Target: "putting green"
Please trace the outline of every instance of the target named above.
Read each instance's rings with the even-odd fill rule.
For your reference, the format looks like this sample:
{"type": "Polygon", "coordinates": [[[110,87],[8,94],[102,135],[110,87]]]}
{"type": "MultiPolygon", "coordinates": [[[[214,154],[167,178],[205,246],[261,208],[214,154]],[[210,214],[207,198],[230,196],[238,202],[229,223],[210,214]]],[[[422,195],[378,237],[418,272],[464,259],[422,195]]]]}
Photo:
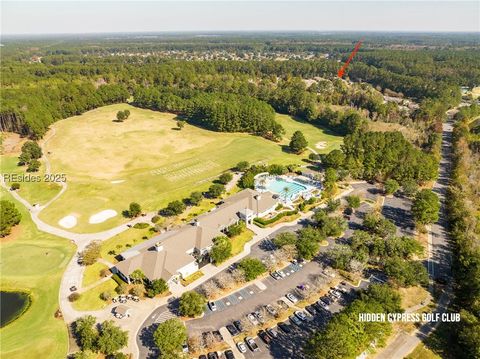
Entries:
{"type": "Polygon", "coordinates": [[[20,225],[16,227],[11,237],[7,237],[0,244],[0,271],[2,275],[1,288],[11,290],[24,290],[30,293],[32,301],[30,308],[19,318],[0,330],[0,357],[12,359],[35,358],[66,358],[67,351],[68,335],[66,326],[61,317],[57,319],[53,316],[58,308],[58,294],[61,277],[66,266],[74,252],[74,247],[69,241],[38,231],[23,206],[14,200],[8,192],[1,189],[1,198],[13,201],[22,214],[22,220],[20,225]]]}
{"type": "Polygon", "coordinates": [[[277,115],[279,122],[286,128],[287,136],[282,142],[276,143],[259,137],[246,134],[213,132],[190,125],[181,130],[176,129],[175,115],[136,108],[125,104],[119,104],[104,107],[55,123],[51,132],[47,135],[48,141],[45,146],[52,166],[52,173],[66,174],[68,190],[40,214],[40,218],[50,224],[58,226],[58,221],[69,214],[75,216],[78,224],[69,231],[82,233],[95,232],[111,228],[124,222],[121,214],[132,201],[139,202],[145,211],[158,210],[173,200],[185,198],[193,191],[207,189],[214,178],[240,161],[292,164],[299,163],[308,155],[308,151],[299,156],[284,150],[293,131],[298,129],[304,132],[312,148],[319,152],[324,152],[339,146],[343,138],[326,134],[324,130],[308,124],[296,121],[289,116],[277,115]],[[95,224],[89,223],[90,216],[110,208],[119,214],[103,222],[95,224]],[[127,108],[131,111],[130,118],[122,123],[113,122],[117,111],[127,108]],[[322,141],[326,143],[325,151],[315,148],[314,144],[322,141]]]}

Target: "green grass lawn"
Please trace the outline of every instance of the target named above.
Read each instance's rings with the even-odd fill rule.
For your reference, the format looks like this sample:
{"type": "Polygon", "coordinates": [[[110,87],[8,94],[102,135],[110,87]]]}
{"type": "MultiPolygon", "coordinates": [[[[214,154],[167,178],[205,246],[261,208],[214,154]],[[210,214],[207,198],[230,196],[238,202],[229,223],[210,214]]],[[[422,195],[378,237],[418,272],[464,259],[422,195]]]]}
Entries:
{"type": "Polygon", "coordinates": [[[426,347],[424,343],[420,343],[414,350],[414,351],[405,358],[409,359],[440,359],[441,357],[426,347]]]}
{"type": "Polygon", "coordinates": [[[11,290],[25,290],[31,294],[32,303],[29,309],[18,319],[0,330],[0,357],[12,359],[37,358],[65,358],[67,353],[68,334],[66,326],[62,319],[55,319],[54,314],[58,307],[58,294],[61,277],[68,262],[75,251],[74,247],[69,241],[38,231],[30,219],[28,212],[3,189],[0,191],[2,199],[13,200],[22,214],[22,221],[12,234],[0,243],[0,258],[1,288],[11,290]]]}
{"type": "MultiPolygon", "coordinates": [[[[291,137],[295,131],[300,130],[304,135],[308,142],[308,146],[319,153],[327,153],[334,149],[340,148],[340,146],[343,142],[343,137],[334,134],[327,130],[313,125],[305,121],[295,120],[290,116],[288,115],[276,114],[276,121],[282,125],[286,132],[283,143],[288,144],[291,137]],[[320,148],[324,146],[325,144],[325,148],[320,148]],[[323,145],[322,142],[325,142],[323,145]]],[[[308,150],[306,154],[308,155],[308,150]]]]}
{"type": "Polygon", "coordinates": [[[116,295],[115,290],[117,284],[112,278],[106,281],[101,283],[85,292],[81,293],[80,299],[73,303],[74,309],[81,311],[98,310],[106,307],[110,303],[101,299],[100,296],[103,292],[109,292],[112,297],[116,295]]]}
{"type": "Polygon", "coordinates": [[[92,265],[86,267],[84,271],[83,276],[82,287],[86,287],[98,281],[98,280],[102,279],[101,275],[101,271],[105,269],[108,269],[108,267],[102,263],[98,262],[97,262],[92,265]]]}
{"type": "Polygon", "coordinates": [[[102,242],[101,247],[101,257],[108,261],[112,263],[117,263],[115,256],[128,249],[144,241],[143,237],[151,238],[153,236],[157,234],[157,233],[150,231],[150,228],[142,229],[131,228],[123,232],[102,242]],[[115,253],[108,253],[112,251],[115,253]]]}
{"type": "Polygon", "coordinates": [[[232,238],[231,237],[232,249],[232,256],[236,255],[243,251],[245,244],[251,240],[253,238],[254,234],[251,230],[247,229],[245,229],[241,234],[232,238]]]}
{"type": "MultiPolygon", "coordinates": [[[[10,156],[2,156],[1,159],[2,164],[1,169],[1,174],[8,174],[38,176],[41,178],[41,182],[27,182],[29,181],[19,182],[21,187],[17,191],[21,196],[32,204],[38,203],[39,204],[44,204],[58,193],[61,189],[60,185],[53,182],[45,182],[44,180],[45,166],[42,160],[42,165],[40,168],[39,172],[31,173],[26,172],[26,166],[18,166],[18,156],[8,155],[10,156]]],[[[6,181],[9,186],[16,181],[6,181]]]]}
{"type": "MultiPolygon", "coordinates": [[[[77,217],[77,225],[68,230],[81,233],[95,232],[109,229],[126,221],[121,214],[132,201],[140,203],[145,211],[159,210],[172,200],[187,198],[192,191],[206,191],[217,176],[240,161],[289,164],[302,162],[308,155],[309,151],[297,156],[285,150],[292,133],[297,129],[303,131],[311,147],[322,153],[338,147],[342,139],[308,123],[297,121],[286,115],[277,115],[277,120],[286,128],[286,136],[281,142],[276,143],[257,136],[241,133],[223,133],[210,131],[188,124],[180,132],[176,127],[175,115],[136,108],[125,104],[118,104],[99,108],[78,116],[56,122],[53,126],[56,132],[47,142],[45,150],[50,159],[52,173],[65,173],[68,187],[67,191],[40,214],[40,218],[50,224],[57,226],[59,220],[68,215],[77,217]],[[108,208],[117,211],[117,216],[97,224],[88,223],[90,216],[108,208]],[[127,108],[132,112],[129,119],[123,123],[113,122],[117,111],[127,108]],[[327,146],[323,151],[314,146],[324,140],[327,146]]],[[[41,203],[54,196],[58,188],[46,188],[45,183],[24,185],[21,190],[28,200],[41,203]]],[[[9,170],[19,170],[15,165],[16,159],[7,160],[9,170]]]]}

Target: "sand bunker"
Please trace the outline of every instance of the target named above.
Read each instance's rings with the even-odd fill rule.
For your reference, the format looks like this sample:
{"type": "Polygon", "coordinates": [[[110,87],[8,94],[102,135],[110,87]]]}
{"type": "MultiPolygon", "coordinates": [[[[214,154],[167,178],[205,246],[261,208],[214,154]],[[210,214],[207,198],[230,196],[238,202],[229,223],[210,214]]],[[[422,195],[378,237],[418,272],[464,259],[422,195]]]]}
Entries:
{"type": "Polygon", "coordinates": [[[104,210],[95,214],[91,216],[90,215],[89,222],[91,224],[96,224],[101,223],[117,215],[117,211],[110,209],[106,210],[104,210]]]}
{"type": "Polygon", "coordinates": [[[110,182],[113,184],[117,184],[125,182],[125,180],[115,180],[110,182]]]}
{"type": "Polygon", "coordinates": [[[69,229],[69,228],[73,228],[77,224],[77,220],[75,216],[71,215],[68,215],[59,220],[58,223],[61,227],[69,229]]]}
{"type": "Polygon", "coordinates": [[[318,149],[325,149],[327,146],[327,142],[325,141],[319,141],[321,142],[317,142],[315,146],[318,149]]]}

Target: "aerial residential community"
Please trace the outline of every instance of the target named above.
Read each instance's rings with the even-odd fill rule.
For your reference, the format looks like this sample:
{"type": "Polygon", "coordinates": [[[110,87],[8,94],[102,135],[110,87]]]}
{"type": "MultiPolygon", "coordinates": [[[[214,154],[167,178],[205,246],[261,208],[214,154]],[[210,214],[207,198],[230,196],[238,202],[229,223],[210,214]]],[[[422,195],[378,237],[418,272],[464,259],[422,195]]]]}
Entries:
{"type": "Polygon", "coordinates": [[[472,1],[345,2],[212,1],[140,2],[2,1],[0,128],[0,357],[8,359],[42,358],[51,359],[236,359],[387,359],[480,358],[480,216],[480,4],[472,1]]]}

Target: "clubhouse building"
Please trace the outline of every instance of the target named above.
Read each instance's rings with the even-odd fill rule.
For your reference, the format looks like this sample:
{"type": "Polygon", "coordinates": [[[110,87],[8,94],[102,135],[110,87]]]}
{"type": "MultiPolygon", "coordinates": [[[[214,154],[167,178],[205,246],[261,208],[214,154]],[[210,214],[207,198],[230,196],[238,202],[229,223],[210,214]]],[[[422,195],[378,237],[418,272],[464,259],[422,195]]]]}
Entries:
{"type": "Polygon", "coordinates": [[[168,283],[185,278],[199,270],[199,262],[209,253],[213,245],[213,239],[219,236],[223,236],[225,231],[232,225],[237,224],[241,221],[251,224],[255,217],[263,217],[275,211],[278,201],[278,196],[270,192],[260,192],[250,189],[246,189],[224,200],[222,204],[211,211],[196,218],[193,222],[178,229],[166,232],[142,243],[120,254],[122,260],[111,270],[128,283],[130,283],[130,276],[137,268],[144,273],[147,280],[163,279],[168,283]]]}

